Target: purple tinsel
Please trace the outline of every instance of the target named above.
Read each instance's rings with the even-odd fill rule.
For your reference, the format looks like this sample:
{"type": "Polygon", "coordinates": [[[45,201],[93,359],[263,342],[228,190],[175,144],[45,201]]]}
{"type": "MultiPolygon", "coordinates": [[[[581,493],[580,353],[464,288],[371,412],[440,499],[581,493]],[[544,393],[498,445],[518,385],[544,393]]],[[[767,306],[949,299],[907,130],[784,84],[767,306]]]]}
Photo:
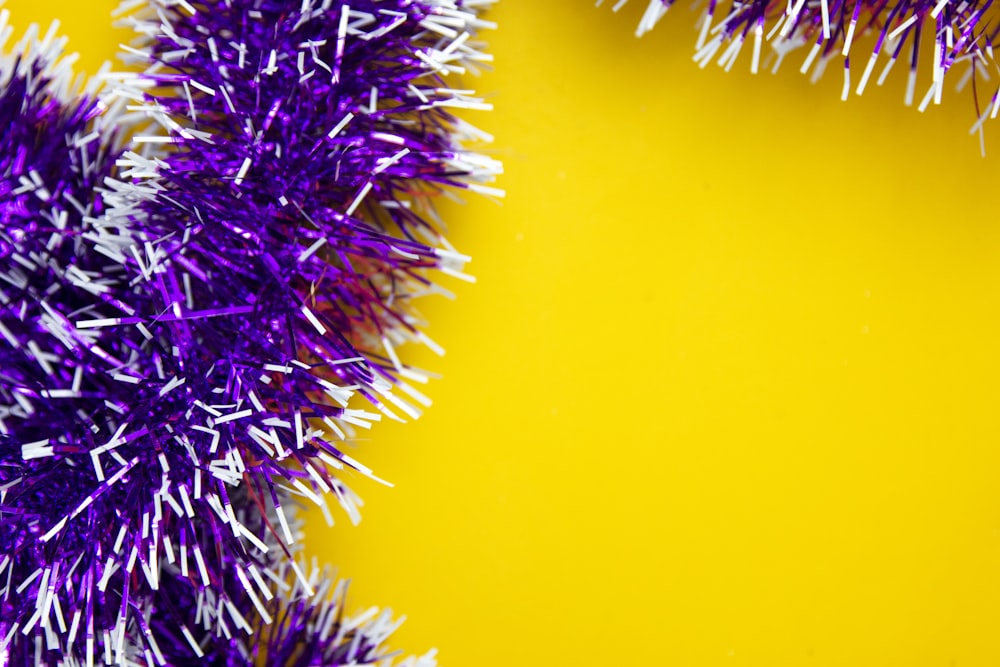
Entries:
{"type": "MultiPolygon", "coordinates": [[[[809,0],[754,0],[724,3],[709,0],[700,18],[695,60],[703,67],[714,61],[729,70],[746,45],[750,53],[751,72],[770,66],[775,71],[791,52],[805,48],[800,70],[818,79],[830,63],[843,56],[844,78],[843,99],[853,92],[860,95],[871,84],[881,85],[900,57],[909,65],[905,104],[912,104],[918,91],[917,75],[921,49],[931,49],[929,79],[919,109],[941,102],[946,77],[953,68],[963,67],[956,88],[963,88],[972,80],[974,89],[989,85],[987,95],[976,99],[979,120],[973,129],[978,131],[987,117],[995,118],[1000,108],[1000,88],[990,81],[1000,70],[993,52],[999,30],[992,0],[973,0],[958,2],[947,0],[809,0]],[[771,55],[762,52],[764,42],[771,46],[771,55]],[[988,96],[989,104],[981,108],[977,105],[988,96]]],[[[641,36],[652,29],[673,5],[675,0],[649,0],[636,33],[641,36]]],[[[621,2],[614,5],[616,12],[625,2],[621,2]]]]}
{"type": "Polygon", "coordinates": [[[358,501],[332,472],[345,469],[373,475],[333,442],[385,415],[416,417],[424,396],[409,384],[427,377],[402,363],[395,348],[409,340],[431,345],[409,305],[414,297],[436,291],[429,269],[460,276],[465,259],[440,237],[428,199],[452,187],[495,193],[485,185],[499,170],[497,163],[462,148],[460,140],[485,138],[449,111],[486,106],[444,80],[485,58],[468,40],[481,26],[476,2],[387,0],[347,3],[241,1],[189,3],[159,0],[130,17],[141,37],[132,50],[147,69],[124,79],[102,103],[58,97],[45,75],[47,48],[29,48],[34,65],[19,64],[2,89],[6,126],[13,129],[3,152],[2,317],[0,474],[2,609],[0,654],[19,664],[98,660],[114,663],[184,664],[171,651],[207,652],[213,641],[255,631],[248,618],[267,619],[261,603],[288,567],[309,588],[290,556],[289,492],[324,507],[331,493],[356,521],[358,501]],[[108,153],[112,125],[132,134],[114,166],[108,153]],[[365,398],[378,412],[356,407],[353,396],[365,398]]]}
{"type": "Polygon", "coordinates": [[[50,34],[41,42],[33,29],[0,65],[0,121],[5,129],[4,149],[0,154],[0,333],[0,543],[0,597],[0,663],[35,664],[37,650],[60,647],[55,631],[82,636],[80,610],[92,608],[93,595],[81,594],[80,581],[88,581],[78,562],[62,556],[89,551],[95,534],[110,527],[87,525],[94,516],[80,504],[79,490],[93,474],[82,467],[87,452],[94,444],[91,420],[110,404],[127,402],[133,390],[113,377],[132,354],[127,342],[109,346],[99,332],[79,331],[72,322],[80,316],[99,316],[114,309],[105,300],[123,278],[123,272],[87,249],[85,221],[104,212],[94,189],[110,172],[112,163],[101,115],[103,109],[90,89],[74,100],[66,62],[50,56],[62,48],[50,34]],[[56,530],[64,516],[74,516],[73,530],[56,530]],[[66,581],[71,587],[54,596],[49,592],[66,581]]]}
{"type": "MultiPolygon", "coordinates": [[[[256,641],[248,648],[254,657],[267,656],[267,664],[272,667],[347,667],[351,665],[387,664],[396,655],[386,650],[385,642],[403,620],[393,620],[391,613],[373,608],[351,615],[347,613],[345,603],[347,588],[347,581],[335,582],[331,572],[313,567],[309,581],[317,590],[313,593],[303,589],[297,581],[289,590],[282,590],[268,608],[275,621],[263,629],[256,641]]],[[[422,656],[408,658],[398,667],[435,667],[436,661],[432,651],[422,656]]]]}
{"type": "MultiPolygon", "coordinates": [[[[375,665],[406,667],[435,667],[434,651],[396,663],[399,653],[390,650],[385,643],[404,619],[393,619],[391,611],[372,608],[352,613],[347,610],[347,580],[338,581],[329,568],[322,568],[299,561],[296,566],[306,577],[294,576],[288,565],[294,561],[284,560],[266,573],[276,585],[272,591],[251,581],[248,589],[232,591],[232,601],[255,632],[249,635],[236,629],[219,633],[209,630],[218,620],[212,604],[201,605],[201,625],[192,632],[185,632],[158,614],[150,617],[149,622],[153,632],[159,637],[167,664],[188,665],[195,664],[222,667],[252,667],[259,664],[274,667],[347,667],[351,665],[375,665]]],[[[198,600],[190,596],[190,586],[168,591],[171,607],[194,608],[199,606],[198,600]]],[[[140,664],[148,664],[139,653],[131,657],[140,664]]]]}
{"type": "MultiPolygon", "coordinates": [[[[187,486],[171,486],[179,471],[191,474],[192,466],[154,437],[182,418],[160,384],[133,381],[163,364],[160,352],[141,332],[79,327],[79,321],[113,316],[142,293],[130,286],[125,267],[94,251],[90,243],[106,212],[97,187],[112,171],[115,156],[111,131],[116,114],[98,101],[92,88],[76,98],[68,81],[68,61],[56,58],[62,44],[31,32],[4,62],[0,88],[0,118],[7,129],[4,151],[0,152],[0,332],[4,340],[0,350],[0,556],[0,664],[34,665],[72,661],[76,656],[127,655],[142,644],[151,656],[160,652],[149,632],[149,610],[161,577],[179,576],[178,583],[190,581],[186,552],[190,550],[205,584],[220,583],[230,563],[216,557],[213,542],[233,541],[202,516],[180,521],[190,503],[187,486]],[[147,421],[143,428],[127,434],[128,422],[139,414],[147,421]]],[[[231,513],[256,536],[265,532],[258,513],[231,513]]],[[[191,612],[182,610],[181,625],[191,612]]]]}

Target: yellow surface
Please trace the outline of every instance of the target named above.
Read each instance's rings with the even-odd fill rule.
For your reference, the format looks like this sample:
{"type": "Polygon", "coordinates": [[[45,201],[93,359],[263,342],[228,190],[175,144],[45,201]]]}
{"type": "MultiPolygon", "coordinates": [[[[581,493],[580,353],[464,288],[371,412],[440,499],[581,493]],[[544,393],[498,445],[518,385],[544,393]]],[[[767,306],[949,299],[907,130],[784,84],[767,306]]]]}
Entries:
{"type": "MultiPolygon", "coordinates": [[[[965,131],[973,117],[966,96],[946,95],[946,105],[922,115],[902,107],[900,84],[841,104],[839,70],[814,88],[791,67],[777,77],[748,75],[748,50],[730,75],[690,63],[693,17],[678,5],[663,28],[640,41],[631,37],[642,1],[617,16],[584,0],[507,0],[491,14],[502,29],[490,37],[498,69],[475,83],[496,102],[497,112],[480,118],[507,164],[505,205],[479,201],[446,210],[457,247],[475,255],[476,286],[457,286],[460,301],[426,303],[431,335],[450,350],[445,360],[417,357],[446,376],[429,388],[437,404],[416,424],[382,427],[357,448],[361,458],[399,486],[389,491],[359,478],[354,485],[367,501],[364,522],[354,529],[344,516],[332,532],[313,520],[311,551],[353,578],[355,605],[387,604],[410,617],[394,644],[416,652],[436,645],[445,666],[558,665],[960,666],[1000,664],[1000,456],[997,402],[1000,397],[1000,226],[993,211],[1000,142],[985,161],[965,131]]],[[[16,22],[59,14],[91,71],[109,51],[102,3],[11,1],[16,22]]]]}

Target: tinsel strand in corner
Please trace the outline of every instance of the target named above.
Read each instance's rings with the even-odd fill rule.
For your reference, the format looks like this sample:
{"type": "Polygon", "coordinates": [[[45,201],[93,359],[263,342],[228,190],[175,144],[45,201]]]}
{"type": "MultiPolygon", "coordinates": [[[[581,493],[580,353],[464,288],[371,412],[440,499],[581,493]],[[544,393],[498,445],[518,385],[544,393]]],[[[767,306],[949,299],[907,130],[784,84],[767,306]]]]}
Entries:
{"type": "MultiPolygon", "coordinates": [[[[922,112],[932,103],[940,105],[947,81],[953,81],[956,89],[973,88],[977,119],[969,133],[979,132],[985,119],[995,119],[1000,113],[1000,67],[993,53],[1000,27],[1000,9],[993,8],[993,0],[758,0],[723,2],[708,0],[699,17],[694,59],[702,68],[714,61],[729,71],[747,45],[751,73],[768,66],[775,72],[789,55],[797,51],[803,54],[797,66],[816,81],[833,62],[843,59],[843,100],[853,93],[861,95],[871,83],[882,85],[900,58],[908,69],[904,103],[911,105],[916,100],[922,112]],[[925,83],[918,84],[922,48],[931,50],[925,83]],[[764,53],[764,44],[770,45],[770,53],[764,53]],[[958,76],[949,76],[958,69],[958,76]]],[[[640,37],[654,28],[673,5],[675,0],[649,0],[636,31],[640,37]]],[[[611,7],[617,12],[628,0],[616,0],[611,7]]],[[[599,7],[605,0],[595,0],[599,7]]]]}
{"type": "MultiPolygon", "coordinates": [[[[464,190],[500,196],[488,183],[501,171],[498,163],[463,146],[490,138],[455,116],[452,110],[488,107],[449,82],[489,58],[474,44],[488,0],[233,0],[205,2],[130,0],[119,11],[140,36],[128,49],[135,74],[101,74],[108,86],[72,84],[60,40],[32,31],[4,57],[0,74],[0,121],[7,128],[0,169],[0,665],[337,665],[381,662],[391,622],[385,616],[351,619],[344,615],[343,590],[303,563],[297,505],[314,502],[329,515],[328,497],[357,521],[359,501],[341,479],[344,470],[379,479],[338,444],[382,417],[412,419],[428,401],[414,386],[428,376],[403,362],[396,349],[409,341],[437,347],[422,331],[411,301],[442,290],[431,281],[434,271],[461,277],[466,258],[445,242],[431,202],[439,194],[464,190]]],[[[0,36],[10,37],[4,12],[0,36]]]]}

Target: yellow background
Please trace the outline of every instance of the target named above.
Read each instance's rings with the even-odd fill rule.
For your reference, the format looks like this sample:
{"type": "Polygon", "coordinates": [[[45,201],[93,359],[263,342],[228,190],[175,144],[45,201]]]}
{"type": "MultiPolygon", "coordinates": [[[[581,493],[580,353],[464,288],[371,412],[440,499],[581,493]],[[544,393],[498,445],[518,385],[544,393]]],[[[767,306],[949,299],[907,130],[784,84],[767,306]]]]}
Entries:
{"type": "MultiPolygon", "coordinates": [[[[311,552],[353,578],[354,605],[386,604],[410,616],[394,644],[415,652],[437,645],[444,666],[557,665],[963,666],[1000,664],[1000,506],[997,400],[1000,396],[1000,233],[994,198],[1000,142],[985,161],[965,131],[974,119],[968,97],[947,93],[944,106],[922,115],[902,107],[902,65],[889,88],[841,103],[839,68],[811,87],[792,60],[779,76],[749,76],[747,49],[730,75],[691,63],[694,15],[679,5],[656,32],[638,41],[631,35],[644,1],[616,15],[585,0],[506,0],[490,14],[502,27],[489,37],[497,69],[474,83],[496,103],[496,112],[477,119],[496,135],[495,152],[505,160],[507,201],[446,208],[453,243],[473,256],[477,286],[456,285],[460,300],[425,303],[431,335],[449,349],[445,359],[411,356],[445,375],[429,388],[437,404],[417,424],[383,426],[359,446],[360,457],[398,487],[389,491],[359,478],[354,485],[367,502],[363,524],[354,529],[342,514],[332,532],[313,519],[311,552]]],[[[8,4],[18,25],[59,15],[89,71],[113,51],[105,14],[113,2],[17,0],[8,4]]]]}

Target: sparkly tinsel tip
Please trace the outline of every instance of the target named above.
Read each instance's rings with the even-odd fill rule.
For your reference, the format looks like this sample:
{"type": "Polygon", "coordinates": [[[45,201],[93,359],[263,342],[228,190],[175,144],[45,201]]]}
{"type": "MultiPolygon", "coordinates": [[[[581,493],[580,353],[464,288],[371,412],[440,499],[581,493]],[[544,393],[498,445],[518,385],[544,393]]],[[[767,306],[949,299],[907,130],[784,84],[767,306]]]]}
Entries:
{"type": "MultiPolygon", "coordinates": [[[[702,68],[714,61],[729,71],[747,43],[751,50],[750,68],[753,73],[768,67],[775,72],[789,54],[802,48],[805,54],[799,70],[817,80],[831,63],[842,57],[844,66],[843,100],[853,92],[861,95],[872,80],[881,86],[900,57],[910,64],[904,102],[910,106],[916,99],[920,48],[933,48],[929,86],[919,101],[919,110],[941,102],[946,78],[954,68],[963,70],[955,82],[958,91],[968,86],[970,81],[984,83],[1000,72],[993,49],[998,30],[991,0],[904,0],[894,3],[867,0],[751,0],[747,2],[716,3],[712,0],[699,17],[694,59],[702,68]],[[859,77],[852,65],[852,60],[864,64],[859,77]],[[769,55],[762,53],[765,41],[771,47],[769,55]],[[864,46],[859,47],[859,41],[866,37],[864,46]],[[921,43],[933,37],[933,43],[921,43]]],[[[650,0],[637,29],[639,37],[652,30],[674,4],[672,0],[650,0]]],[[[972,133],[980,130],[984,119],[996,117],[1000,111],[1000,89],[993,83],[988,105],[981,106],[972,133]]],[[[618,0],[612,5],[615,12],[625,5],[627,0],[618,0]]]]}
{"type": "MultiPolygon", "coordinates": [[[[126,1],[120,11],[139,36],[127,51],[139,74],[101,74],[109,90],[74,88],[58,40],[32,31],[0,65],[0,119],[7,131],[0,155],[0,502],[0,664],[189,664],[171,654],[180,646],[207,654],[211,642],[231,643],[276,618],[267,606],[291,572],[303,592],[314,588],[291,558],[298,542],[292,505],[313,502],[331,519],[330,496],[357,522],[360,502],[338,477],[350,471],[381,481],[337,444],[381,418],[414,418],[429,401],[413,386],[429,377],[402,362],[396,348],[411,341],[440,350],[422,331],[411,304],[420,295],[445,292],[430,280],[435,271],[462,278],[466,258],[445,242],[431,200],[459,189],[501,197],[488,183],[501,171],[498,163],[463,146],[490,138],[452,113],[489,107],[449,81],[490,59],[474,44],[488,0],[232,0],[190,4],[182,0],[126,1]]],[[[276,647],[267,654],[267,665],[342,664],[306,662],[276,647]]],[[[246,664],[221,658],[208,664],[246,664]]]]}

